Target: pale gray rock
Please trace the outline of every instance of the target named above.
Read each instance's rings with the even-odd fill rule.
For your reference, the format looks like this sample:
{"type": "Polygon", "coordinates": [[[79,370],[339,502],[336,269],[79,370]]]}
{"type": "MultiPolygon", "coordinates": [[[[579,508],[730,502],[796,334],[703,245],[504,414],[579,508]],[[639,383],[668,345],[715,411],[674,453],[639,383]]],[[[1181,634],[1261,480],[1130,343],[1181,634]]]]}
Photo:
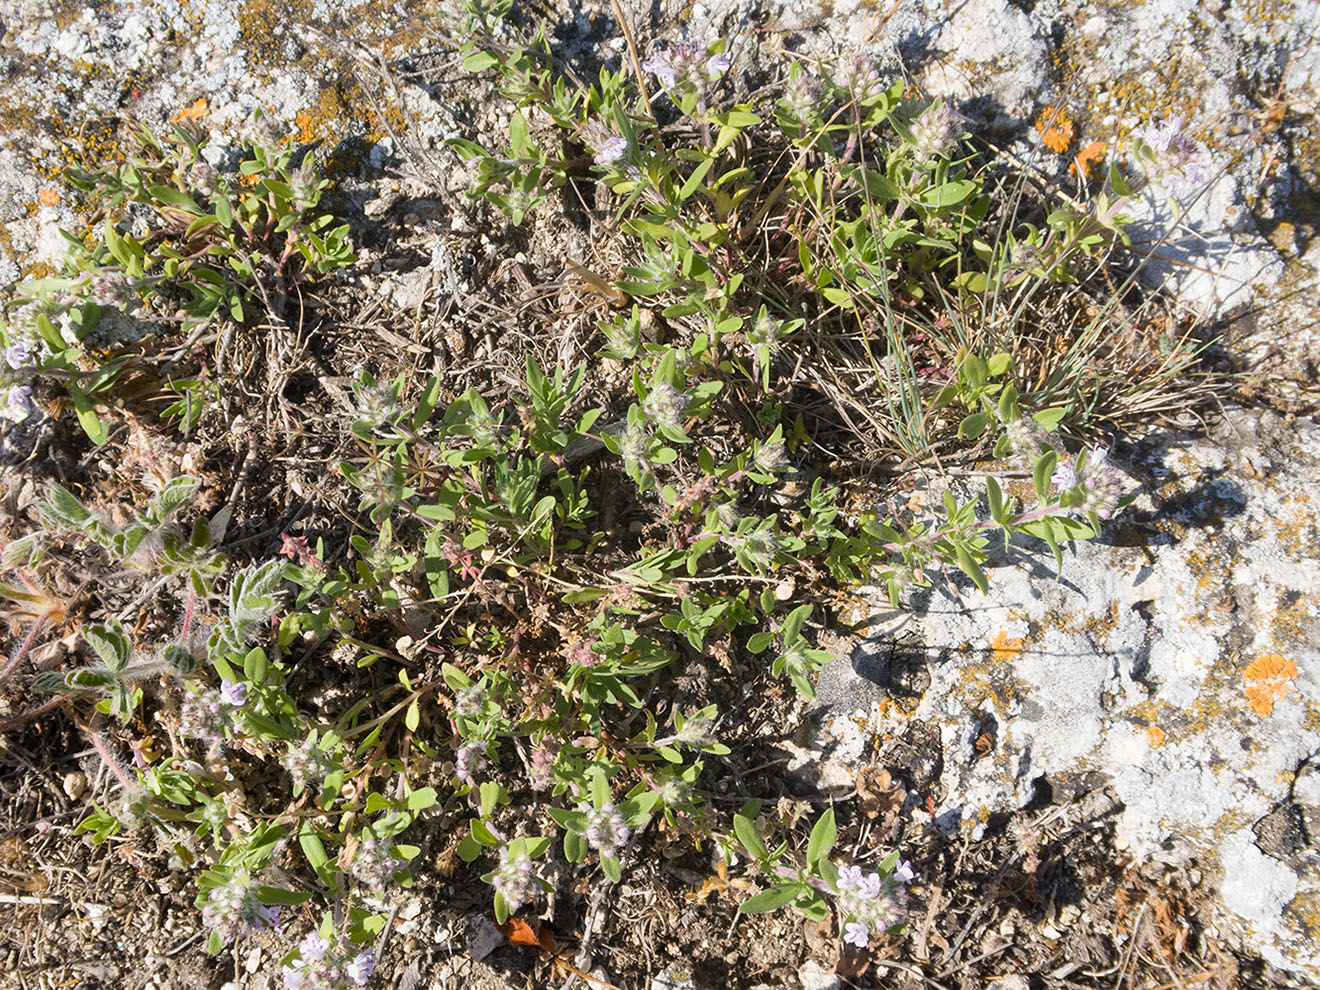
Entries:
{"type": "Polygon", "coordinates": [[[877,604],[870,638],[822,674],[819,750],[832,753],[820,772],[827,784],[846,786],[871,739],[910,737],[913,724],[925,724],[941,741],[941,763],[933,769],[936,826],[980,837],[991,817],[1044,800],[1080,795],[1106,783],[1122,803],[1115,820],[1118,843],[1139,857],[1181,861],[1193,857],[1220,867],[1224,927],[1274,964],[1320,979],[1320,951],[1308,933],[1320,892],[1320,847],[1306,826],[1305,808],[1320,792],[1306,764],[1320,752],[1320,562],[1315,553],[1320,504],[1320,427],[1313,421],[1286,422],[1271,414],[1232,409],[1211,437],[1168,434],[1130,446],[1117,455],[1140,498],[1097,541],[1067,552],[1060,581],[1048,553],[1016,552],[993,570],[988,596],[963,586],[958,598],[944,588],[915,597],[910,616],[877,604]]]}
{"type": "Polygon", "coordinates": [[[815,960],[808,960],[798,971],[798,978],[802,986],[802,990],[840,990],[842,982],[840,977],[815,960]]]}

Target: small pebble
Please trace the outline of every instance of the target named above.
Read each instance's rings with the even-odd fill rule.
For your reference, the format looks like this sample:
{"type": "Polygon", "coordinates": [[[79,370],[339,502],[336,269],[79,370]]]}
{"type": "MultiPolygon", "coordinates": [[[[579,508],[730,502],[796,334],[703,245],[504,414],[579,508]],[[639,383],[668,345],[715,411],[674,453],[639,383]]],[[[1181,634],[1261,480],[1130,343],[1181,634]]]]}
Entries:
{"type": "Polygon", "coordinates": [[[79,769],[68,773],[63,777],[62,786],[64,793],[72,800],[77,801],[87,792],[88,782],[86,774],[79,769]]]}

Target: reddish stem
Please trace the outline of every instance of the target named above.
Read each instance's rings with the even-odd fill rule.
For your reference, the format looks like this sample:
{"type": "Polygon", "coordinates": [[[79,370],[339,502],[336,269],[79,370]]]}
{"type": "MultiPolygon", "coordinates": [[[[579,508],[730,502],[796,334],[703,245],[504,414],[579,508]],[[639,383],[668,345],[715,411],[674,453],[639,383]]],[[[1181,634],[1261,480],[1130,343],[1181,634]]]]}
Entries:
{"type": "Polygon", "coordinates": [[[194,612],[196,601],[196,594],[194,589],[190,587],[188,600],[181,634],[181,638],[185,640],[188,636],[194,612]]]}
{"type": "Polygon", "coordinates": [[[14,672],[18,665],[30,650],[35,640],[51,613],[47,612],[36,619],[31,629],[0,674],[0,684],[5,683],[14,672]]]}
{"type": "Polygon", "coordinates": [[[73,693],[69,692],[57,696],[36,708],[22,714],[0,724],[0,732],[4,732],[11,728],[30,720],[54,708],[64,701],[73,697],[73,693]]]}
{"type": "Polygon", "coordinates": [[[126,773],[109,751],[99,732],[85,729],[98,753],[106,764],[120,781],[126,790],[132,790],[134,785],[129,779],[126,773]]]}

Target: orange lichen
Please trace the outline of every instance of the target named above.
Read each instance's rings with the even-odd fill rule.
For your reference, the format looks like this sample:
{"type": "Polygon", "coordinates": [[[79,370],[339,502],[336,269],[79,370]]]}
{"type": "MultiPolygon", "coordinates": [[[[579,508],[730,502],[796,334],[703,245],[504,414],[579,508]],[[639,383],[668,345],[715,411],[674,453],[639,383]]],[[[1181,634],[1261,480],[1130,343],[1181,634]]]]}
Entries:
{"type": "Polygon", "coordinates": [[[1243,673],[1245,692],[1249,707],[1262,717],[1272,714],[1275,703],[1285,696],[1289,685],[1297,674],[1297,663],[1278,654],[1266,654],[1254,660],[1243,673]]]}
{"type": "Polygon", "coordinates": [[[1160,749],[1164,744],[1167,737],[1165,731],[1156,725],[1151,725],[1147,727],[1146,732],[1148,743],[1152,749],[1160,749]]]}
{"type": "Polygon", "coordinates": [[[1024,638],[1009,638],[1006,631],[1001,630],[991,642],[990,646],[993,660],[1002,662],[1016,659],[1022,651],[1025,642],[1024,638]]]}
{"type": "Polygon", "coordinates": [[[298,111],[295,115],[295,126],[299,129],[295,139],[298,144],[303,145],[310,144],[316,140],[319,135],[313,128],[313,115],[306,109],[298,111]]]}
{"type": "Polygon", "coordinates": [[[54,206],[58,204],[60,196],[57,190],[46,188],[39,190],[38,197],[40,204],[44,206],[54,206]]]}
{"type": "Polygon", "coordinates": [[[206,97],[199,97],[197,100],[174,115],[170,119],[175,122],[182,122],[200,119],[209,113],[209,105],[206,97]]]}
{"type": "Polygon", "coordinates": [[[1042,143],[1053,152],[1062,154],[1071,143],[1075,132],[1075,125],[1064,113],[1062,109],[1054,106],[1045,108],[1037,119],[1035,127],[1041,134],[1042,143]]]}
{"type": "Polygon", "coordinates": [[[1076,157],[1072,167],[1081,177],[1086,178],[1103,160],[1107,150],[1106,144],[1101,141],[1093,141],[1084,148],[1076,157]]]}

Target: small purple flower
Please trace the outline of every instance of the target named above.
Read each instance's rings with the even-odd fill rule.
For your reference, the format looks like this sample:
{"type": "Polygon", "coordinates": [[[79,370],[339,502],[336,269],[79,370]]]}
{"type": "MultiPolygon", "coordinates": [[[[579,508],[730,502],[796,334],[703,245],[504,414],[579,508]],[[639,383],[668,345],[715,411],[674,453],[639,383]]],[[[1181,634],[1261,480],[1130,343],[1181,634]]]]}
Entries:
{"type": "Polygon", "coordinates": [[[311,785],[319,786],[331,767],[325,755],[317,746],[314,740],[309,737],[296,745],[290,742],[288,752],[280,758],[280,763],[290,774],[295,790],[311,785]]]}
{"type": "Polygon", "coordinates": [[[257,898],[250,885],[248,873],[240,870],[222,884],[207,892],[202,908],[203,923],[215,931],[226,945],[247,933],[268,930],[278,930],[280,909],[276,906],[264,905],[257,898]]]}
{"type": "Polygon", "coordinates": [[[859,104],[865,104],[877,98],[883,91],[883,86],[879,72],[871,58],[859,52],[843,62],[838,68],[835,81],[839,87],[847,92],[859,104]]]}
{"type": "Polygon", "coordinates": [[[862,922],[848,922],[845,926],[844,942],[854,945],[860,948],[865,948],[869,945],[870,933],[868,927],[862,922]]]}
{"type": "Polygon", "coordinates": [[[1171,145],[1180,134],[1184,118],[1180,115],[1170,118],[1161,124],[1153,123],[1149,124],[1138,133],[1142,140],[1155,151],[1162,154],[1168,151],[1171,145]]]}
{"type": "Polygon", "coordinates": [[[202,741],[209,745],[217,745],[223,738],[223,733],[229,721],[218,691],[209,688],[199,691],[191,691],[186,694],[180,709],[180,735],[202,741]]]}
{"type": "Polygon", "coordinates": [[[579,138],[583,144],[594,151],[594,161],[601,165],[613,164],[619,161],[628,153],[629,144],[627,139],[614,133],[609,124],[603,118],[593,117],[586,121],[580,129],[579,138]]]}
{"type": "Polygon", "coordinates": [[[1052,482],[1061,489],[1071,489],[1077,485],[1077,476],[1073,465],[1067,462],[1060,462],[1051,478],[1052,482]]]}
{"type": "Polygon", "coordinates": [[[374,970],[375,958],[373,950],[369,946],[345,966],[345,975],[357,986],[364,986],[370,978],[374,970]]]}
{"type": "Polygon", "coordinates": [[[247,689],[245,683],[222,680],[220,691],[220,699],[223,704],[235,708],[242,707],[246,700],[247,689]]]}
{"type": "Polygon", "coordinates": [[[500,865],[490,879],[497,893],[501,894],[510,912],[516,912],[518,908],[534,899],[540,888],[533,878],[531,859],[526,853],[511,856],[507,847],[501,847],[500,852],[500,865]]]}
{"type": "Polygon", "coordinates": [[[4,359],[10,368],[17,370],[30,362],[32,358],[31,349],[24,341],[17,341],[4,349],[4,359]]]}
{"type": "Polygon", "coordinates": [[[1184,118],[1176,115],[1161,124],[1151,123],[1134,135],[1147,146],[1154,158],[1154,162],[1142,162],[1151,181],[1159,183],[1169,195],[1176,199],[1187,199],[1199,193],[1211,179],[1212,173],[1204,148],[1184,132],[1184,118]]]}
{"type": "Polygon", "coordinates": [[[690,402],[689,396],[667,383],[661,383],[654,388],[642,402],[642,410],[645,416],[658,426],[677,432],[682,432],[683,420],[690,402]]]}
{"type": "Polygon", "coordinates": [[[606,801],[599,809],[586,807],[585,812],[584,835],[591,847],[599,852],[602,856],[611,857],[616,855],[618,848],[627,842],[631,833],[622,816],[615,808],[613,802],[606,801]]]}
{"type": "Polygon", "coordinates": [[[350,874],[368,889],[375,892],[384,891],[391,883],[394,876],[404,864],[403,859],[395,854],[393,844],[387,839],[378,839],[370,838],[361,842],[349,869],[350,874]]]}
{"type": "Polygon", "coordinates": [[[879,898],[884,888],[882,878],[876,873],[870,873],[861,879],[857,887],[859,896],[867,900],[875,900],[879,898]]]}
{"type": "Polygon", "coordinates": [[[532,750],[529,769],[529,781],[533,790],[542,791],[550,788],[554,780],[554,766],[561,747],[560,741],[546,735],[532,750]]]}
{"type": "Polygon", "coordinates": [[[910,862],[905,860],[899,863],[891,875],[897,883],[910,884],[919,876],[914,871],[910,862]]]}
{"type": "Polygon", "coordinates": [[[189,169],[188,179],[194,188],[204,197],[209,197],[215,192],[218,176],[217,170],[206,162],[197,162],[189,169]]]}
{"type": "Polygon", "coordinates": [[[475,786],[474,772],[479,771],[485,766],[486,762],[484,748],[474,745],[465,745],[456,751],[454,760],[455,776],[463,783],[469,786],[475,786]]]}
{"type": "Polygon", "coordinates": [[[13,418],[22,419],[30,415],[34,408],[33,391],[32,386],[21,384],[12,387],[9,391],[7,399],[8,408],[13,413],[13,418]]]}
{"type": "Polygon", "coordinates": [[[689,40],[671,43],[666,50],[652,54],[641,67],[658,77],[665,89],[671,91],[704,93],[709,84],[720,78],[730,68],[730,60],[723,52],[708,55],[708,47],[689,40]]]}
{"type": "Polygon", "coordinates": [[[627,154],[629,146],[626,138],[617,135],[607,138],[594,157],[596,163],[602,165],[608,165],[619,161],[627,154]]]}
{"type": "Polygon", "coordinates": [[[323,938],[316,932],[311,932],[299,943],[299,951],[301,958],[305,961],[318,961],[322,959],[330,945],[329,941],[323,938]]]}
{"type": "Polygon", "coordinates": [[[1099,519],[1109,519],[1120,500],[1122,486],[1118,473],[1107,461],[1109,447],[1095,447],[1088,453],[1080,473],[1079,480],[1085,492],[1085,498],[1081,507],[1085,512],[1095,512],[1099,519]]]}
{"type": "Polygon", "coordinates": [[[641,66],[644,70],[657,76],[665,88],[673,88],[677,79],[677,74],[674,66],[671,62],[668,53],[657,52],[651,55],[641,66]]]}
{"type": "Polygon", "coordinates": [[[933,104],[911,121],[910,129],[913,136],[914,150],[919,160],[927,160],[947,153],[955,149],[957,144],[957,134],[960,128],[961,120],[946,103],[933,104]]]}
{"type": "Polygon", "coordinates": [[[853,865],[841,867],[838,871],[838,878],[836,886],[840,890],[847,890],[856,889],[862,881],[863,873],[860,867],[853,865]]]}
{"type": "Polygon", "coordinates": [[[1203,159],[1193,159],[1165,177],[1162,181],[1167,191],[1176,199],[1189,199],[1196,195],[1209,184],[1212,175],[1210,167],[1203,159]]]}

